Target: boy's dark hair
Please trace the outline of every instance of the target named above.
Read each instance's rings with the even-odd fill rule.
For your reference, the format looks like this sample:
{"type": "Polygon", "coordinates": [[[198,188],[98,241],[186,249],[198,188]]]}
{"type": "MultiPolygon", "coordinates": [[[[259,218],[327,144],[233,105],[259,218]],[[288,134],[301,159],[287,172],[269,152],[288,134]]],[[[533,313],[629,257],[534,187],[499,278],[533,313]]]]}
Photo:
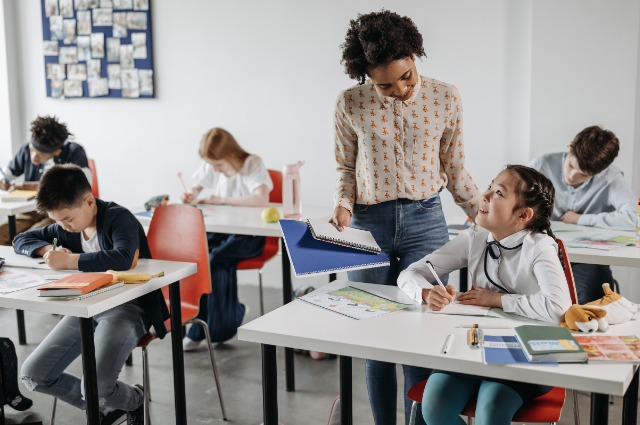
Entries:
{"type": "Polygon", "coordinates": [[[534,212],[533,216],[528,227],[532,231],[546,234],[553,238],[558,245],[558,255],[561,264],[564,270],[564,257],[558,240],[551,230],[550,220],[553,210],[555,195],[555,190],[551,181],[541,173],[534,169],[523,165],[509,165],[505,168],[509,170],[516,179],[516,194],[518,195],[519,201],[516,208],[532,208],[534,212]]]}
{"type": "Polygon", "coordinates": [[[44,150],[54,151],[60,148],[71,134],[68,130],[65,124],[58,122],[57,117],[46,116],[42,117],[38,116],[31,124],[31,128],[32,140],[44,150]]]}
{"type": "Polygon", "coordinates": [[[91,194],[92,190],[85,174],[79,166],[72,164],[65,164],[54,166],[44,174],[39,183],[36,201],[36,206],[39,213],[45,215],[49,211],[53,211],[64,208],[71,208],[80,206],[82,203],[86,194],[91,194]]]}
{"type": "Polygon", "coordinates": [[[612,163],[619,153],[619,141],[613,132],[604,129],[599,126],[592,126],[584,129],[577,134],[570,146],[570,153],[576,157],[579,166],[582,171],[591,175],[595,175],[606,169],[612,163]]]}
{"type": "Polygon", "coordinates": [[[380,66],[387,65],[393,61],[410,57],[414,54],[418,57],[427,57],[424,50],[422,36],[411,19],[383,9],[379,12],[375,12],[364,15],[358,14],[357,20],[351,20],[346,36],[345,42],[340,46],[343,52],[341,62],[345,67],[345,73],[363,85],[365,81],[367,72],[380,66]]]}

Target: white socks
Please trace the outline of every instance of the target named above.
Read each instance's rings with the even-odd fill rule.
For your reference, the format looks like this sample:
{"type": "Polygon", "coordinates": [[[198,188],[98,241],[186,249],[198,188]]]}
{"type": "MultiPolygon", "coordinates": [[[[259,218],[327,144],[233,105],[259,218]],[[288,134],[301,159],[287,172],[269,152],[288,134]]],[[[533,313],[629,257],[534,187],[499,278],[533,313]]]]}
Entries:
{"type": "Polygon", "coordinates": [[[183,342],[183,351],[187,352],[196,350],[200,344],[202,342],[200,341],[195,341],[191,339],[188,337],[184,337],[183,342]]]}

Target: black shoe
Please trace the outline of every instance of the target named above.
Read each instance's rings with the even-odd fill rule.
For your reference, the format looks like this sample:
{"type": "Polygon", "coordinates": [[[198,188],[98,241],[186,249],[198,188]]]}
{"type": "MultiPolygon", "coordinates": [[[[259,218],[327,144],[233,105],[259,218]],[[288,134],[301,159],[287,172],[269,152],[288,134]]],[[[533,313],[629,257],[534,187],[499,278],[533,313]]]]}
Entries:
{"type": "MultiPolygon", "coordinates": [[[[144,425],[144,401],[138,408],[133,411],[127,412],[127,425],[144,425]]],[[[137,384],[133,386],[139,388],[144,393],[144,389],[142,385],[137,384]]]]}
{"type": "Polygon", "coordinates": [[[0,405],[7,404],[17,411],[24,411],[28,409],[32,406],[32,401],[21,394],[18,385],[18,363],[14,345],[10,339],[6,338],[0,338],[0,366],[3,379],[2,382],[4,393],[4,400],[0,400],[0,405]]]}
{"type": "Polygon", "coordinates": [[[120,424],[126,420],[127,416],[127,412],[117,409],[107,414],[102,417],[100,424],[103,425],[116,425],[120,424]]]}

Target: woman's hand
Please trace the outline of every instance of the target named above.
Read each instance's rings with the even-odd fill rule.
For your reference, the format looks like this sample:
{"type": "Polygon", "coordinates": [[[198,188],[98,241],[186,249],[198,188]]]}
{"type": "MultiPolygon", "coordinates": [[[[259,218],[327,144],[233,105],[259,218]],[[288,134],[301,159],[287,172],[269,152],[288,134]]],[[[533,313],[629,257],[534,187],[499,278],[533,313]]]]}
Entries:
{"type": "Polygon", "coordinates": [[[504,294],[495,292],[482,288],[478,288],[466,292],[462,294],[458,297],[458,302],[461,304],[482,306],[489,307],[493,307],[502,308],[502,304],[501,299],[504,294]]]}
{"type": "Polygon", "coordinates": [[[329,223],[333,224],[339,231],[343,231],[343,227],[349,227],[351,220],[351,213],[345,208],[339,205],[334,211],[333,217],[329,220],[329,223]]]}
{"type": "Polygon", "coordinates": [[[445,306],[449,305],[455,298],[456,292],[455,288],[451,285],[445,286],[446,290],[439,285],[435,285],[429,289],[423,289],[423,299],[427,304],[428,308],[434,311],[438,311],[442,310],[445,306]]]}

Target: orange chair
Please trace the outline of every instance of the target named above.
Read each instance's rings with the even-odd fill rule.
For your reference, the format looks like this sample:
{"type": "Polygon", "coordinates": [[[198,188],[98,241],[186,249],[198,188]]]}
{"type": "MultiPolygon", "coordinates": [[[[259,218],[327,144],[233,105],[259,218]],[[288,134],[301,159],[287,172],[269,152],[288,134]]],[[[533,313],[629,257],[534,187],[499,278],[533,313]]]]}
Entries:
{"type": "MultiPolygon", "coordinates": [[[[199,303],[201,296],[211,293],[211,282],[208,243],[202,213],[199,209],[185,205],[169,205],[156,208],[150,225],[147,238],[153,259],[197,263],[197,273],[180,281],[180,287],[182,322],[183,326],[194,323],[199,323],[204,329],[223,416],[224,420],[227,420],[213,349],[207,324],[197,317],[199,310],[199,303]]],[[[145,335],[137,346],[142,348],[143,356],[143,379],[145,390],[145,425],[148,425],[148,405],[150,401],[150,389],[147,345],[157,337],[150,335],[145,335]]],[[[162,289],[167,306],[170,307],[168,287],[162,289]]],[[[170,332],[170,319],[164,322],[170,332]]],[[[179,328],[176,332],[183,332],[179,328]]]]}
{"type": "Polygon", "coordinates": [[[95,161],[92,159],[88,159],[88,164],[92,174],[92,179],[91,183],[92,191],[93,196],[99,198],[99,193],[97,175],[95,164],[95,161]]]}
{"type": "MultiPolygon", "coordinates": [[[[566,391],[564,388],[554,387],[550,392],[546,394],[528,401],[515,413],[512,422],[552,423],[553,424],[559,421],[566,396],[566,391]]],[[[571,267],[565,246],[562,240],[558,240],[559,249],[562,251],[564,260],[564,272],[573,305],[577,303],[577,293],[571,267]]],[[[408,392],[407,396],[413,403],[411,412],[410,425],[414,425],[417,411],[417,407],[422,401],[424,390],[428,380],[425,380],[413,386],[408,392]]],[[[475,417],[477,398],[477,393],[469,401],[461,413],[461,415],[469,417],[467,423],[471,423],[470,418],[475,417]]],[[[574,422],[579,425],[579,416],[576,390],[572,390],[574,403],[574,422]]]]}
{"type": "MultiPolygon", "coordinates": [[[[262,269],[265,263],[270,260],[278,253],[279,247],[279,237],[267,237],[265,246],[262,253],[253,258],[242,260],[238,263],[238,270],[251,270],[258,269],[259,275],[260,314],[264,315],[263,289],[262,284],[262,269]]],[[[276,203],[282,203],[282,174],[278,171],[272,170],[268,170],[273,183],[274,188],[269,195],[269,202],[276,203]]]]}

